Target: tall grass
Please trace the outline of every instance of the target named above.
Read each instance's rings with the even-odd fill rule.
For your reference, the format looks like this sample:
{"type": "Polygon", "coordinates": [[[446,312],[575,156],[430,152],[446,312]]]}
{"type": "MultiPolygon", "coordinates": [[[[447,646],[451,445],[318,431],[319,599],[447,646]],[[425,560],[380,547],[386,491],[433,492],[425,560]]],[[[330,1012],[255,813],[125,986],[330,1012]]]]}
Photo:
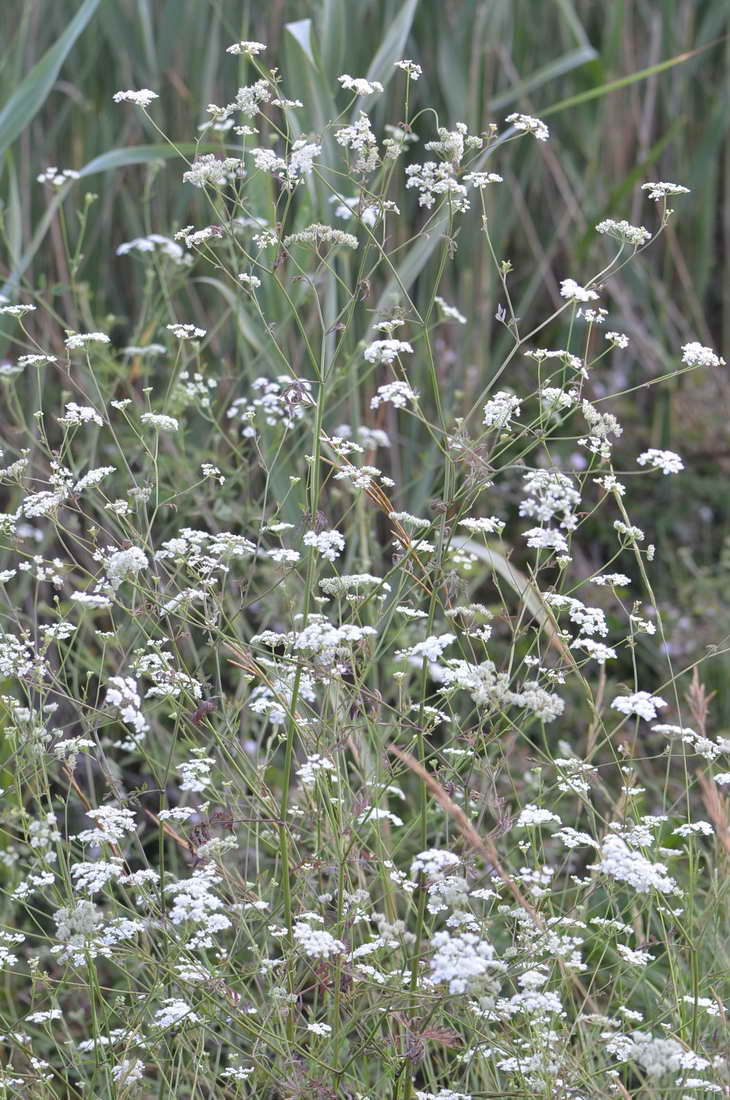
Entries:
{"type": "Polygon", "coordinates": [[[2,846],[5,1094],[41,1096],[452,1098],[730,1095],[727,1038],[727,693],[712,694],[725,666],[723,432],[725,302],[719,277],[726,18],[721,4],[610,5],[501,3],[389,4],[104,3],[19,5],[16,36],[4,59],[0,146],[5,146],[3,373],[2,846]],[[244,135],[205,110],[258,81],[259,113],[226,112],[244,135]],[[653,204],[639,185],[658,178],[691,189],[653,204]],[[650,246],[616,230],[615,217],[651,228],[650,246]],[[160,93],[144,108],[111,97],[125,88],[160,93]],[[512,111],[545,117],[551,140],[534,140],[530,124],[512,111]],[[369,79],[373,94],[342,88],[341,73],[369,79]],[[75,174],[56,184],[35,180],[49,164],[75,174]],[[225,52],[241,37],[266,43],[266,51],[225,52]],[[394,64],[405,56],[424,68],[419,80],[394,64]],[[373,139],[351,131],[366,111],[373,139]]]}

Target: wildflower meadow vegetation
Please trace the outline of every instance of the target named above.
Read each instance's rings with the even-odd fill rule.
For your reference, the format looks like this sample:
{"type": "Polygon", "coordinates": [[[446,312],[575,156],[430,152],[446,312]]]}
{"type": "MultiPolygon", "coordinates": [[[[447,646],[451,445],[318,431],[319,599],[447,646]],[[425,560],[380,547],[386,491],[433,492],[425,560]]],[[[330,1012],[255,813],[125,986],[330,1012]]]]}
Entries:
{"type": "Polygon", "coordinates": [[[687,66],[716,64],[723,4],[637,4],[636,26],[609,14],[593,29],[589,3],[545,3],[531,31],[536,4],[300,3],[39,3],[24,5],[4,68],[0,402],[0,787],[0,1097],[400,1100],[730,1096],[728,921],[730,730],[726,725],[723,504],[706,500],[722,470],[723,290],[714,295],[713,128],[690,116],[659,126],[687,66]],[[614,41],[639,43],[644,15],[651,48],[614,74],[603,69],[614,41]],[[672,126],[698,160],[675,154],[672,126]]]}

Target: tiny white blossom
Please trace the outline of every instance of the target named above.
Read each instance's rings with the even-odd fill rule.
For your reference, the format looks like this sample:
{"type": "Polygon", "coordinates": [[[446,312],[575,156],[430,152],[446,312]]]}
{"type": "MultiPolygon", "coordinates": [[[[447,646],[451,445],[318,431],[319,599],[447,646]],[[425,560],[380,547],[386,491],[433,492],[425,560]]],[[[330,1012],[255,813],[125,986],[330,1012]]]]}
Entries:
{"type": "Polygon", "coordinates": [[[538,118],[529,115],[518,113],[514,113],[506,117],[506,122],[513,125],[517,130],[533,134],[537,140],[543,142],[549,139],[549,130],[546,124],[538,118]]]}
{"type": "Polygon", "coordinates": [[[596,225],[596,231],[601,234],[605,234],[624,243],[630,244],[635,248],[639,248],[650,240],[652,235],[644,226],[638,227],[631,224],[625,220],[605,219],[596,225]]]}
{"type": "Polygon", "coordinates": [[[684,469],[684,464],[680,456],[674,452],[667,450],[663,450],[651,448],[638,456],[637,460],[637,464],[641,466],[649,466],[654,469],[659,469],[665,475],[669,475],[680,472],[684,469]]]}
{"type": "Polygon", "coordinates": [[[682,346],[682,362],[686,365],[692,367],[716,367],[725,365],[725,360],[717,355],[709,348],[702,345],[698,342],[691,342],[682,346]]]}
{"type": "Polygon", "coordinates": [[[681,185],[669,182],[649,182],[642,185],[642,190],[648,193],[647,197],[651,200],[657,201],[665,198],[671,196],[690,193],[690,189],[681,185]]]}
{"type": "Polygon", "coordinates": [[[115,103],[129,102],[146,109],[159,95],[148,89],[142,89],[140,90],[129,90],[119,91],[114,94],[113,99],[115,103]]]}
{"type": "Polygon", "coordinates": [[[595,291],[585,288],[572,279],[568,278],[561,281],[560,286],[560,292],[561,296],[571,301],[585,302],[597,300],[599,296],[595,291]]]}
{"type": "Polygon", "coordinates": [[[363,78],[354,78],[346,74],[338,76],[338,81],[344,89],[354,91],[357,95],[365,97],[383,91],[383,86],[381,82],[377,81],[369,81],[363,78]]]}
{"type": "Polygon", "coordinates": [[[266,45],[260,42],[254,41],[239,41],[226,48],[227,53],[233,55],[242,55],[250,57],[254,57],[260,54],[266,49],[266,45]]]}
{"type": "Polygon", "coordinates": [[[640,691],[629,695],[616,697],[611,704],[614,709],[627,716],[635,715],[648,721],[654,719],[657,715],[657,710],[667,706],[666,701],[645,691],[640,691]]]}

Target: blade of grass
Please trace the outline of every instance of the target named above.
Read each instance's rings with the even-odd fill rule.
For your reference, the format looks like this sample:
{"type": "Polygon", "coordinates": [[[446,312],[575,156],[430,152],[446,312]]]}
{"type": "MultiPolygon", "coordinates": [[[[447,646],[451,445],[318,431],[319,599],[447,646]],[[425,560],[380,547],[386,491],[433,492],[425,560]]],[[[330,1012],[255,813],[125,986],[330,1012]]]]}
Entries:
{"type": "Polygon", "coordinates": [[[22,82],[0,112],[0,157],[29,124],[43,105],[53,86],[64,62],[74,44],[93,16],[101,0],[85,0],[59,39],[44,55],[22,82]]]}
{"type": "Polygon", "coordinates": [[[628,75],[568,97],[551,106],[538,110],[540,117],[548,117],[566,109],[607,95],[612,92],[646,79],[651,76],[668,70],[678,65],[683,64],[714,46],[719,44],[724,39],[718,39],[712,42],[693,50],[684,52],[666,60],[628,75]]]}

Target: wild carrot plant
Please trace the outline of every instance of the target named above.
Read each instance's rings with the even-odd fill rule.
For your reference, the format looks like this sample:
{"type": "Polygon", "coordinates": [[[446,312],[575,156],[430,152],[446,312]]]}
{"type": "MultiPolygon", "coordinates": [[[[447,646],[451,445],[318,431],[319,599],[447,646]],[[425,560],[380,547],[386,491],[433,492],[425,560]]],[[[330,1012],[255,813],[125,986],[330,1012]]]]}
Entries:
{"type": "MultiPolygon", "coordinates": [[[[87,326],[70,332],[55,297],[27,285],[0,309],[14,354],[3,366],[1,704],[3,716],[2,831],[3,1095],[40,1097],[219,1097],[459,1100],[506,1096],[579,1098],[729,1095],[725,889],[730,838],[724,789],[730,782],[730,742],[717,733],[698,669],[676,668],[652,584],[653,538],[631,520],[636,479],[682,476],[683,457],[665,448],[634,449],[618,418],[631,393],[611,383],[629,338],[602,302],[607,285],[662,234],[687,188],[653,179],[642,186],[646,227],[613,216],[597,223],[585,272],[555,271],[560,301],[548,316],[523,315],[510,263],[494,249],[489,210],[516,142],[551,140],[542,120],[516,112],[479,134],[411,103],[421,67],[404,58],[384,78],[400,86],[400,112],[388,120],[376,111],[384,82],[345,74],[316,101],[332,108],[311,131],[300,123],[302,89],[267,64],[264,44],[242,41],[229,47],[233,99],[206,108],[197,153],[180,169],[179,206],[195,224],[150,225],[147,235],[120,244],[114,262],[145,283],[144,312],[133,319],[90,310],[76,277],[88,221],[63,222],[71,297],[87,326]],[[448,269],[464,232],[479,232],[501,290],[497,320],[509,349],[478,376],[459,366],[459,331],[473,323],[448,296],[448,269]],[[414,294],[413,250],[428,253],[414,294]]],[[[715,350],[695,340],[672,349],[665,379],[724,366],[715,350]]],[[[178,138],[159,126],[153,89],[118,91],[116,112],[137,111],[174,151],[178,138]]],[[[40,176],[66,197],[80,182],[56,166],[40,176]]]]}

